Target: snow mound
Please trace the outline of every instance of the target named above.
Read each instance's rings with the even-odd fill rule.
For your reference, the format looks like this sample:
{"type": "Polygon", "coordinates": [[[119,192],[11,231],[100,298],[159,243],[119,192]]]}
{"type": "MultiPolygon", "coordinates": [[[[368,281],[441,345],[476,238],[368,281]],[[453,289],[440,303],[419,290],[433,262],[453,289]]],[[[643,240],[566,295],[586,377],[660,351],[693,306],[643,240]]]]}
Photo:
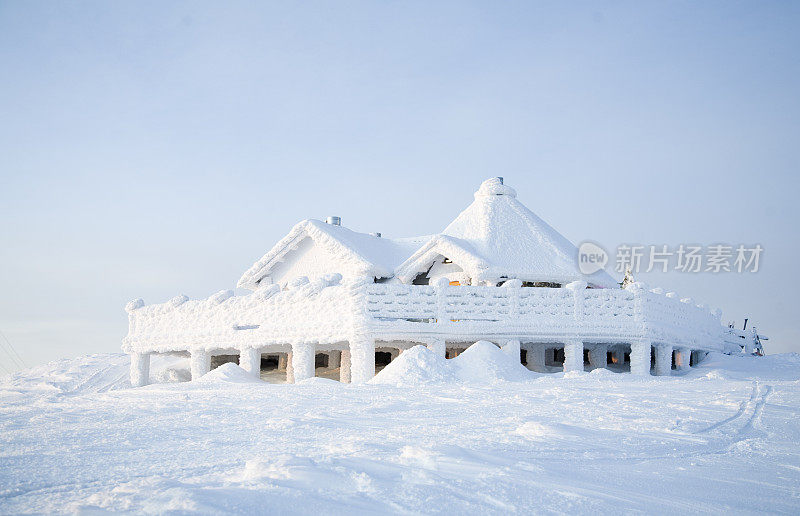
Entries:
{"type": "Polygon", "coordinates": [[[255,378],[235,363],[229,362],[220,366],[199,378],[198,381],[204,383],[264,383],[259,379],[255,378]]]}
{"type": "Polygon", "coordinates": [[[489,341],[478,341],[462,353],[450,361],[457,377],[463,381],[473,383],[483,383],[501,381],[524,381],[532,378],[531,372],[518,361],[489,341]]]}
{"type": "MultiPolygon", "coordinates": [[[[55,396],[73,396],[105,392],[130,388],[129,374],[130,368],[130,356],[122,353],[99,353],[52,361],[14,374],[0,381],[0,390],[7,394],[50,397],[55,396]]],[[[184,358],[167,356],[154,356],[151,360],[150,374],[160,382],[173,382],[188,379],[188,369],[182,369],[188,361],[184,358]]]]}
{"type": "Polygon", "coordinates": [[[446,359],[437,355],[422,345],[417,345],[401,354],[368,382],[372,384],[386,384],[402,386],[451,381],[455,379],[446,359]]]}
{"type": "Polygon", "coordinates": [[[599,367],[590,372],[589,374],[591,377],[608,378],[617,378],[619,374],[605,368],[599,367]]]}
{"type": "Polygon", "coordinates": [[[344,385],[340,382],[329,378],[319,377],[312,377],[296,382],[296,385],[308,385],[335,386],[339,386],[344,385]]]}

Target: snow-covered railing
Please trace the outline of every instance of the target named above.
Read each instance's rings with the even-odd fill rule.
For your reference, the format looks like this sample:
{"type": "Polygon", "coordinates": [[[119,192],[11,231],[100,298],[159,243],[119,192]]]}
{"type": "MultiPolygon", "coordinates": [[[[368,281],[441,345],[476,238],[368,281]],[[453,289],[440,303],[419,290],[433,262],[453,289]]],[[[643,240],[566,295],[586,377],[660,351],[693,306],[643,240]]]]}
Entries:
{"type": "Polygon", "coordinates": [[[420,325],[436,325],[443,332],[459,333],[467,327],[474,328],[484,327],[488,333],[502,327],[504,333],[518,331],[522,334],[571,335],[589,338],[649,339],[676,345],[692,345],[698,348],[715,349],[719,347],[721,327],[718,313],[694,304],[688,299],[680,300],[672,294],[663,295],[659,290],[647,291],[640,284],[631,289],[587,289],[579,283],[565,288],[539,288],[464,286],[427,286],[388,284],[370,284],[362,287],[366,298],[366,313],[372,318],[375,329],[409,328],[414,326],[423,331],[433,331],[420,325]]]}
{"type": "Polygon", "coordinates": [[[352,284],[339,284],[341,277],[300,282],[283,291],[276,285],[267,286],[245,296],[234,296],[232,291],[221,291],[203,300],[189,300],[184,296],[179,296],[163,304],[145,305],[139,300],[129,303],[129,333],[123,342],[123,349],[130,351],[139,348],[161,351],[234,348],[250,345],[286,344],[290,342],[335,342],[347,340],[352,333],[354,310],[352,284]]]}
{"type": "Polygon", "coordinates": [[[522,338],[606,340],[628,341],[642,338],[674,345],[691,346],[695,349],[722,349],[722,328],[718,313],[657,289],[648,292],[641,284],[628,289],[587,289],[585,283],[573,283],[564,288],[523,288],[513,280],[503,287],[473,286],[423,286],[369,282],[365,280],[342,282],[339,275],[310,281],[306,278],[299,278],[282,291],[277,285],[263,287],[246,296],[234,296],[232,291],[222,291],[200,301],[179,296],[163,304],[144,306],[140,299],[129,304],[129,333],[122,343],[126,352],[141,349],[168,351],[195,349],[233,349],[249,346],[285,345],[292,343],[332,344],[352,339],[354,335],[369,334],[385,339],[458,337],[468,339],[501,334],[522,338]]]}
{"type": "Polygon", "coordinates": [[[723,328],[720,319],[721,314],[719,310],[712,311],[703,305],[698,305],[690,298],[681,299],[673,292],[665,293],[660,289],[646,290],[640,289],[635,293],[641,297],[641,305],[647,333],[651,338],[662,340],[677,340],[714,349],[721,349],[723,328]]]}

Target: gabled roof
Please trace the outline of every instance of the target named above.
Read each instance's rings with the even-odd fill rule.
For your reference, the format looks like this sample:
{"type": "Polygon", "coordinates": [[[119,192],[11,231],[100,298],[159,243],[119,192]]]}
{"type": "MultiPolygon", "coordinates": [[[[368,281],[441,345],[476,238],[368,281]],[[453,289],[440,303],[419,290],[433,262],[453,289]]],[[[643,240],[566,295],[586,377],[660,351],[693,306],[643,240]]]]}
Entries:
{"type": "Polygon", "coordinates": [[[468,207],[436,237],[430,241],[395,270],[404,281],[428,259],[435,256],[432,249],[450,246],[458,249],[460,256],[448,256],[477,281],[493,281],[505,277],[531,281],[567,283],[580,279],[596,286],[617,287],[617,282],[603,270],[587,277],[579,272],[577,260],[577,248],[569,241],[518,201],[514,190],[503,184],[501,178],[493,178],[483,182],[475,194],[473,203],[468,207]]]}
{"type": "Polygon", "coordinates": [[[236,286],[241,288],[256,289],[263,278],[269,275],[275,266],[283,261],[284,257],[296,248],[299,243],[308,236],[315,244],[325,249],[337,258],[339,264],[346,263],[359,273],[365,276],[388,277],[393,275],[395,268],[421,244],[422,239],[392,239],[378,237],[370,234],[356,232],[342,226],[327,224],[318,220],[309,219],[302,221],[293,227],[291,231],[247,271],[243,275],[236,286]]]}
{"type": "Polygon", "coordinates": [[[477,252],[468,241],[446,235],[441,234],[433,236],[421,247],[395,270],[395,276],[403,282],[408,283],[415,279],[418,273],[427,268],[440,256],[445,256],[467,271],[480,271],[489,269],[489,265],[477,252]]]}

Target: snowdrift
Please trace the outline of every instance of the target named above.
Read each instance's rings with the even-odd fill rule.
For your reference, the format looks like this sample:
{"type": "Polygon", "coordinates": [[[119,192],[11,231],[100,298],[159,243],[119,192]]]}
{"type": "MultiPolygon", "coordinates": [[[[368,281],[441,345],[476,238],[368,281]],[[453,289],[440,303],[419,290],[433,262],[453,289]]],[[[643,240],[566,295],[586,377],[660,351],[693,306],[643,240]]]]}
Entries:
{"type": "Polygon", "coordinates": [[[529,379],[534,375],[518,361],[489,341],[478,341],[458,356],[451,360],[455,373],[459,380],[470,383],[490,383],[498,381],[523,381],[529,379]]]}
{"type": "Polygon", "coordinates": [[[205,383],[225,383],[229,384],[234,383],[244,384],[249,383],[265,383],[251,375],[238,365],[230,362],[221,365],[198,379],[198,382],[205,383]]]}
{"type": "Polygon", "coordinates": [[[423,346],[416,346],[404,352],[373,378],[369,383],[402,386],[447,382],[482,383],[491,383],[499,381],[525,381],[536,375],[490,341],[478,341],[454,359],[448,360],[435,354],[423,346]]]}
{"type": "Polygon", "coordinates": [[[400,386],[415,385],[430,383],[453,381],[455,377],[446,360],[421,345],[417,345],[401,354],[368,382],[374,384],[387,384],[400,386]]]}

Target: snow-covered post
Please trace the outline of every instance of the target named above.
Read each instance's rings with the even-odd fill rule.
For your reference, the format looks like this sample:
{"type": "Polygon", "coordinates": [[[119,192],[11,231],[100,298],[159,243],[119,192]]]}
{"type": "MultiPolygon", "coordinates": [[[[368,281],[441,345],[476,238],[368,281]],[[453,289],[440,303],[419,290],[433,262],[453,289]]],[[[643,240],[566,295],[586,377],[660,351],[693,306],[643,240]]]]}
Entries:
{"type": "MultiPolygon", "coordinates": [[[[649,335],[649,329],[647,319],[645,315],[645,291],[646,285],[641,282],[635,282],[626,286],[626,290],[632,292],[633,296],[633,310],[634,320],[642,335],[647,336],[649,335]]],[[[631,354],[631,364],[633,364],[633,359],[631,354]]],[[[648,350],[648,356],[650,351],[648,350]]]]}
{"type": "Polygon", "coordinates": [[[260,370],[261,356],[260,349],[256,348],[243,348],[240,353],[240,366],[254,377],[258,378],[260,374],[260,370]]]}
{"type": "Polygon", "coordinates": [[[509,340],[501,349],[516,361],[521,361],[521,344],[519,340],[509,340]]]}
{"type": "Polygon", "coordinates": [[[191,351],[190,365],[191,371],[191,379],[196,380],[209,372],[211,367],[211,355],[205,350],[197,350],[191,351]]]}
{"type": "Polygon", "coordinates": [[[351,372],[351,379],[352,383],[363,383],[375,376],[375,340],[365,336],[356,336],[350,340],[351,372]]]}
{"type": "Polygon", "coordinates": [[[444,358],[446,355],[446,341],[443,339],[436,339],[431,342],[425,346],[435,354],[444,358]]]}
{"type": "Polygon", "coordinates": [[[293,360],[293,355],[291,351],[286,354],[286,383],[294,383],[295,381],[294,375],[293,360]]]}
{"type": "Polygon", "coordinates": [[[575,281],[564,286],[572,293],[573,299],[573,310],[574,328],[576,332],[580,330],[584,320],[584,310],[587,282],[583,281],[575,281]]]}
{"type": "Polygon", "coordinates": [[[589,357],[590,367],[595,368],[607,368],[607,359],[608,345],[603,345],[597,344],[592,347],[589,352],[589,357]]]}
{"type": "Polygon", "coordinates": [[[515,277],[511,279],[507,280],[502,284],[502,288],[505,288],[509,295],[508,297],[509,305],[508,320],[513,324],[517,323],[520,315],[519,312],[520,298],[523,282],[515,277]]]}
{"type": "Polygon", "coordinates": [[[139,387],[147,385],[150,383],[149,377],[150,359],[150,354],[144,353],[135,353],[131,353],[130,374],[130,382],[133,387],[139,387]]]}
{"type": "Polygon", "coordinates": [[[676,349],[676,367],[681,371],[685,371],[690,369],[690,363],[691,349],[687,347],[681,347],[676,349]]]}
{"type": "Polygon", "coordinates": [[[312,344],[303,343],[301,344],[292,344],[292,366],[295,383],[309,378],[313,378],[315,374],[315,346],[312,344]]]}
{"type": "Polygon", "coordinates": [[[565,357],[563,368],[564,372],[577,371],[584,371],[583,362],[583,348],[584,350],[583,342],[579,340],[571,340],[566,342],[564,347],[565,357]]]}
{"type": "Polygon", "coordinates": [[[747,355],[753,354],[754,350],[755,336],[755,330],[751,330],[754,335],[749,338],[745,337],[744,341],[744,345],[742,349],[742,353],[747,355]]]}
{"type": "Polygon", "coordinates": [[[545,345],[541,344],[531,344],[527,349],[527,368],[537,372],[545,372],[546,362],[546,351],[548,351],[545,345]]]}
{"type": "Polygon", "coordinates": [[[334,350],[328,353],[328,368],[331,369],[339,368],[341,363],[341,351],[334,350]]]}
{"type": "MultiPolygon", "coordinates": [[[[573,330],[578,333],[582,327],[584,317],[585,291],[587,287],[587,282],[583,281],[574,281],[565,286],[572,293],[573,299],[573,330]]],[[[565,341],[564,351],[565,357],[563,368],[564,372],[573,371],[584,371],[583,360],[583,352],[584,346],[582,341],[578,339],[565,341]]]]}
{"type": "Polygon", "coordinates": [[[436,298],[436,320],[439,325],[447,326],[450,322],[448,315],[447,316],[448,308],[446,293],[446,289],[448,288],[449,284],[448,278],[444,277],[440,277],[435,281],[434,286],[436,298]]]}
{"type": "Polygon", "coordinates": [[[668,376],[671,374],[672,358],[672,346],[661,344],[656,346],[655,351],[655,376],[668,376]]]}
{"type": "Polygon", "coordinates": [[[630,373],[637,376],[646,376],[650,374],[650,365],[651,343],[648,339],[631,343],[630,364],[630,373]]]}
{"type": "Polygon", "coordinates": [[[556,366],[555,354],[556,356],[556,349],[551,347],[545,347],[545,366],[556,366]]]}
{"type": "Polygon", "coordinates": [[[345,383],[351,383],[351,355],[349,349],[343,351],[341,351],[340,366],[340,382],[345,383]]]}

